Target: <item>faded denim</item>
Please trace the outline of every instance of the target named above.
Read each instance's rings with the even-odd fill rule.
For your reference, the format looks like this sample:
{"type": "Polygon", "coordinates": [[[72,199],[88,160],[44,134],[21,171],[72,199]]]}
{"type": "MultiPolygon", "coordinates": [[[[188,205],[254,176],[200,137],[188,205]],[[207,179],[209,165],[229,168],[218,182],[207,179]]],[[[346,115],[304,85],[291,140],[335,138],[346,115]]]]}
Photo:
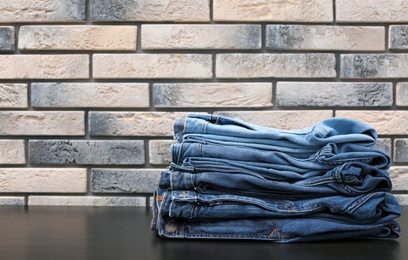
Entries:
{"type": "Polygon", "coordinates": [[[267,151],[250,148],[235,146],[230,147],[219,145],[198,143],[185,141],[171,145],[172,162],[176,164],[182,164],[184,160],[190,157],[197,157],[218,158],[236,161],[245,161],[245,163],[250,165],[254,162],[259,162],[274,165],[287,166],[297,173],[298,170],[303,171],[306,169],[310,171],[317,170],[327,171],[341,164],[352,162],[359,162],[374,166],[380,169],[388,170],[391,164],[391,158],[384,152],[378,149],[351,144],[345,144],[337,145],[333,143],[328,143],[314,154],[308,155],[308,158],[298,158],[281,152],[273,151],[267,151]]]}
{"type": "Polygon", "coordinates": [[[287,178],[283,181],[274,180],[274,176],[263,177],[255,172],[231,171],[213,171],[195,172],[193,167],[184,167],[173,164],[172,163],[169,170],[163,171],[159,184],[160,188],[175,190],[195,190],[200,193],[205,194],[230,194],[257,197],[291,199],[311,198],[318,197],[335,195],[356,196],[371,192],[384,191],[390,191],[392,187],[388,172],[376,168],[362,163],[346,163],[326,172],[324,175],[312,177],[301,180],[292,180],[287,178]]]}
{"type": "Polygon", "coordinates": [[[297,130],[284,130],[269,128],[247,123],[237,119],[233,119],[221,116],[204,114],[189,114],[187,118],[177,118],[174,125],[174,133],[175,137],[180,143],[184,139],[193,139],[197,136],[202,140],[207,140],[210,142],[219,142],[246,143],[246,145],[257,144],[271,145],[276,147],[289,148],[297,148],[301,149],[308,148],[317,148],[329,143],[333,143],[337,144],[344,143],[353,143],[365,146],[371,146],[375,144],[378,136],[375,130],[370,126],[362,122],[348,118],[335,117],[324,120],[313,126],[297,130]],[[209,138],[205,137],[210,134],[209,138]]]}

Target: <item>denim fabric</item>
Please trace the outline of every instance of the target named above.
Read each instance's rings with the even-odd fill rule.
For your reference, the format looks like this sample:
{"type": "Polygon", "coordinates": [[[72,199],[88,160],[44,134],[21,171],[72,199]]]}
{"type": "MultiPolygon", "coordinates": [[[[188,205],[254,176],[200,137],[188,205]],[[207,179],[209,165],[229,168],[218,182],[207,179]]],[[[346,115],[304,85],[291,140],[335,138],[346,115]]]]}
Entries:
{"type": "Polygon", "coordinates": [[[161,216],[160,215],[157,230],[159,236],[170,238],[189,239],[229,239],[252,240],[262,240],[280,243],[309,242],[313,241],[349,238],[386,239],[397,239],[400,235],[400,228],[398,223],[394,221],[383,223],[357,224],[340,221],[332,221],[331,219],[305,218],[277,219],[269,218],[257,218],[228,220],[198,221],[193,222],[180,219],[174,219],[161,216]]]}
{"type": "Polygon", "coordinates": [[[267,179],[284,181],[293,180],[301,180],[316,176],[321,176],[325,172],[320,169],[312,170],[294,167],[295,166],[274,164],[258,162],[237,161],[219,158],[197,157],[189,157],[184,159],[180,165],[184,171],[189,168],[193,172],[200,173],[198,172],[219,171],[233,173],[256,174],[267,179]]]}
{"type": "Polygon", "coordinates": [[[174,125],[174,131],[175,139],[177,139],[180,143],[186,134],[206,134],[219,136],[221,140],[229,142],[236,142],[234,138],[240,138],[238,142],[242,142],[253,143],[266,144],[284,147],[298,148],[302,149],[306,147],[315,147],[324,145],[328,143],[354,143],[366,146],[370,146],[375,144],[377,140],[377,133],[372,127],[362,122],[352,119],[339,117],[326,119],[315,125],[303,129],[295,130],[283,130],[259,126],[247,123],[240,120],[220,116],[204,114],[191,114],[185,119],[177,119],[174,125]]]}
{"type": "Polygon", "coordinates": [[[154,195],[153,216],[151,227],[161,236],[171,238],[212,239],[247,239],[266,240],[285,243],[356,237],[393,239],[400,236],[400,226],[394,220],[401,215],[401,209],[395,197],[388,193],[392,186],[387,171],[391,164],[391,157],[384,152],[371,147],[377,142],[377,133],[370,125],[347,118],[332,118],[324,120],[313,126],[297,130],[282,130],[254,125],[238,120],[220,116],[191,114],[186,118],[175,119],[174,128],[174,137],[178,142],[171,146],[172,163],[169,168],[163,172],[154,195]]]}
{"type": "Polygon", "coordinates": [[[259,197],[290,199],[310,198],[342,194],[348,196],[355,196],[370,192],[381,191],[390,191],[392,186],[387,172],[365,164],[359,163],[348,163],[336,167],[325,174],[321,176],[317,176],[302,180],[290,182],[290,178],[285,181],[279,181],[273,180],[273,175],[268,179],[255,173],[212,171],[194,173],[194,168],[188,167],[183,167],[173,164],[171,165],[169,170],[163,171],[159,184],[159,188],[171,188],[171,190],[195,190],[200,193],[204,194],[208,193],[213,194],[229,194],[259,197]]]}
{"type": "Polygon", "coordinates": [[[366,194],[354,197],[347,197],[339,195],[318,198],[299,200],[260,198],[227,194],[220,195],[208,194],[202,194],[192,190],[175,190],[163,193],[163,201],[160,213],[167,217],[203,220],[253,218],[251,217],[268,218],[299,217],[319,213],[335,215],[339,219],[345,220],[355,223],[370,223],[374,221],[389,221],[400,216],[401,212],[400,207],[395,197],[388,193],[382,192],[378,192],[366,194]]]}
{"type": "Polygon", "coordinates": [[[201,220],[194,221],[178,218],[171,218],[164,215],[161,211],[163,198],[160,191],[155,193],[155,202],[153,206],[153,217],[151,227],[152,230],[156,230],[159,236],[171,238],[204,239],[233,239],[256,240],[263,240],[280,243],[303,242],[344,238],[394,239],[400,237],[400,228],[398,223],[392,220],[384,220],[384,219],[367,224],[354,223],[339,219],[329,214],[311,215],[299,217],[283,218],[261,218],[227,219],[222,220],[220,219],[200,221],[201,220]]]}
{"type": "Polygon", "coordinates": [[[184,142],[171,145],[172,161],[177,164],[181,164],[183,160],[189,157],[201,157],[218,158],[239,161],[245,161],[248,165],[252,162],[260,162],[265,163],[291,166],[302,171],[305,169],[312,170],[322,170],[327,171],[338,165],[350,162],[362,162],[385,170],[389,169],[391,162],[391,158],[384,152],[378,149],[351,144],[347,144],[337,145],[333,143],[327,144],[316,153],[309,155],[307,159],[299,158],[294,157],[285,153],[274,151],[266,151],[243,147],[233,146],[229,147],[218,145],[197,143],[184,141],[184,142]]]}

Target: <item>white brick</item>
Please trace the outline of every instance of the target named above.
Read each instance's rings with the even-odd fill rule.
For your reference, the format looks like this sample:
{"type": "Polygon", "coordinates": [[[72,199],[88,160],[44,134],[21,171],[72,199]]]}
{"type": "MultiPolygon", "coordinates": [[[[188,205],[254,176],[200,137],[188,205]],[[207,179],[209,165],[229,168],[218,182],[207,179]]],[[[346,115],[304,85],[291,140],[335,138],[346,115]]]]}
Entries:
{"type": "Polygon", "coordinates": [[[28,88],[27,84],[20,84],[8,83],[1,84],[0,82],[0,108],[27,108],[28,106],[28,88]]]}
{"type": "Polygon", "coordinates": [[[24,140],[0,140],[0,164],[24,164],[26,163],[25,152],[25,144],[24,140]]]}
{"type": "Polygon", "coordinates": [[[79,22],[85,20],[85,16],[86,0],[43,0],[39,1],[27,0],[0,0],[0,23],[30,22],[55,22],[59,21],[64,22],[79,22]]]}
{"type": "Polygon", "coordinates": [[[94,78],[101,79],[106,79],[111,78],[115,79],[126,78],[185,78],[208,79],[212,77],[212,58],[210,54],[95,54],[93,57],[93,72],[94,78]]]}
{"type": "Polygon", "coordinates": [[[261,25],[223,25],[219,24],[215,25],[158,25],[151,25],[142,25],[142,49],[228,49],[260,49],[262,44],[261,35],[261,25]]]}
{"type": "Polygon", "coordinates": [[[89,56],[84,54],[68,55],[36,55],[0,55],[0,79],[85,79],[89,78],[89,56]]]}
{"type": "Polygon", "coordinates": [[[371,22],[375,23],[386,22],[408,22],[408,0],[372,0],[368,1],[344,0],[336,0],[336,22],[371,22]]]}
{"type": "Polygon", "coordinates": [[[0,192],[17,193],[85,193],[87,190],[87,169],[75,169],[59,168],[61,169],[51,168],[0,168],[0,192]]]}
{"type": "Polygon", "coordinates": [[[402,107],[407,107],[408,105],[408,82],[400,82],[402,83],[398,83],[396,87],[396,105],[402,107]]]}
{"type": "Polygon", "coordinates": [[[82,25],[80,26],[62,25],[48,26],[22,26],[19,31],[19,39],[18,48],[21,50],[109,50],[132,51],[136,50],[137,30],[137,26],[98,26],[82,25]]]}
{"type": "Polygon", "coordinates": [[[281,111],[219,111],[215,113],[221,115],[233,118],[238,118],[247,122],[267,127],[286,130],[297,129],[301,129],[315,124],[325,119],[332,117],[333,114],[331,110],[302,110],[304,111],[296,110],[285,111],[283,110],[281,111]]]}
{"type": "Polygon", "coordinates": [[[408,191],[408,166],[392,166],[389,171],[389,173],[392,183],[393,187],[393,191],[408,191]]]}
{"type": "Polygon", "coordinates": [[[0,110],[0,135],[56,135],[79,136],[85,134],[84,112],[68,111],[61,112],[57,111],[44,112],[36,111],[7,111],[1,112],[0,110]]]}
{"type": "Polygon", "coordinates": [[[288,0],[284,1],[278,0],[213,0],[214,10],[214,21],[262,21],[285,22],[333,22],[333,8],[331,0],[288,0]]]}
{"type": "Polygon", "coordinates": [[[408,135],[408,129],[405,122],[408,122],[408,111],[388,111],[372,110],[368,111],[358,110],[347,110],[343,111],[336,111],[336,117],[347,117],[362,121],[370,125],[375,128],[380,135],[408,135]]]}

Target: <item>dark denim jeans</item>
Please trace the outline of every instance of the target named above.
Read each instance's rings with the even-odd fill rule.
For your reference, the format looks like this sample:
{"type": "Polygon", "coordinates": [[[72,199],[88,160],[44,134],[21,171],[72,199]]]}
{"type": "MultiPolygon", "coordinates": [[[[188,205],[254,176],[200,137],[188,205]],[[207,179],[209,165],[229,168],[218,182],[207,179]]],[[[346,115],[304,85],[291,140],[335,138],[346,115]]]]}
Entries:
{"type": "Polygon", "coordinates": [[[361,195],[354,197],[349,197],[338,195],[308,199],[295,200],[264,198],[259,198],[228,194],[205,194],[199,193],[193,190],[173,190],[162,193],[162,197],[161,214],[166,217],[202,220],[231,219],[241,219],[258,217],[263,218],[304,217],[312,215],[318,216],[319,214],[330,215],[338,219],[361,224],[371,223],[377,221],[389,221],[399,217],[401,213],[400,207],[395,197],[388,193],[382,192],[378,192],[361,195]]]}
{"type": "Polygon", "coordinates": [[[153,217],[151,227],[152,230],[156,230],[159,236],[172,238],[197,239],[234,239],[257,240],[264,240],[282,243],[337,239],[342,238],[361,238],[384,239],[394,239],[400,237],[400,228],[398,223],[388,218],[381,218],[376,221],[368,223],[357,223],[337,216],[332,214],[312,214],[304,216],[258,218],[254,217],[237,219],[190,220],[181,218],[171,218],[162,213],[163,203],[163,198],[160,191],[155,193],[155,202],[153,206],[153,217]]]}

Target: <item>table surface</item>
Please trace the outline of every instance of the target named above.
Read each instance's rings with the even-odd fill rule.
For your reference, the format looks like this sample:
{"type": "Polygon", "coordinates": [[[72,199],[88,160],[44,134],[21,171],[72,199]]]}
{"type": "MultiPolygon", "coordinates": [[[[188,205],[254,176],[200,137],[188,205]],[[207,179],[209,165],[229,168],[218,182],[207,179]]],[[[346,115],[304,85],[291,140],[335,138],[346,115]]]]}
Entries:
{"type": "Polygon", "coordinates": [[[177,240],[160,238],[150,229],[151,211],[146,208],[64,207],[31,207],[27,208],[11,207],[0,207],[0,260],[31,259],[100,259],[112,259],[116,260],[125,259],[163,259],[167,260],[200,259],[249,259],[253,260],[264,259],[303,259],[323,260],[344,259],[372,260],[379,259],[389,260],[398,259],[408,259],[408,206],[403,206],[403,216],[397,220],[401,225],[403,233],[399,239],[390,241],[385,240],[352,239],[307,243],[281,244],[263,241],[211,240],[177,240]]]}

